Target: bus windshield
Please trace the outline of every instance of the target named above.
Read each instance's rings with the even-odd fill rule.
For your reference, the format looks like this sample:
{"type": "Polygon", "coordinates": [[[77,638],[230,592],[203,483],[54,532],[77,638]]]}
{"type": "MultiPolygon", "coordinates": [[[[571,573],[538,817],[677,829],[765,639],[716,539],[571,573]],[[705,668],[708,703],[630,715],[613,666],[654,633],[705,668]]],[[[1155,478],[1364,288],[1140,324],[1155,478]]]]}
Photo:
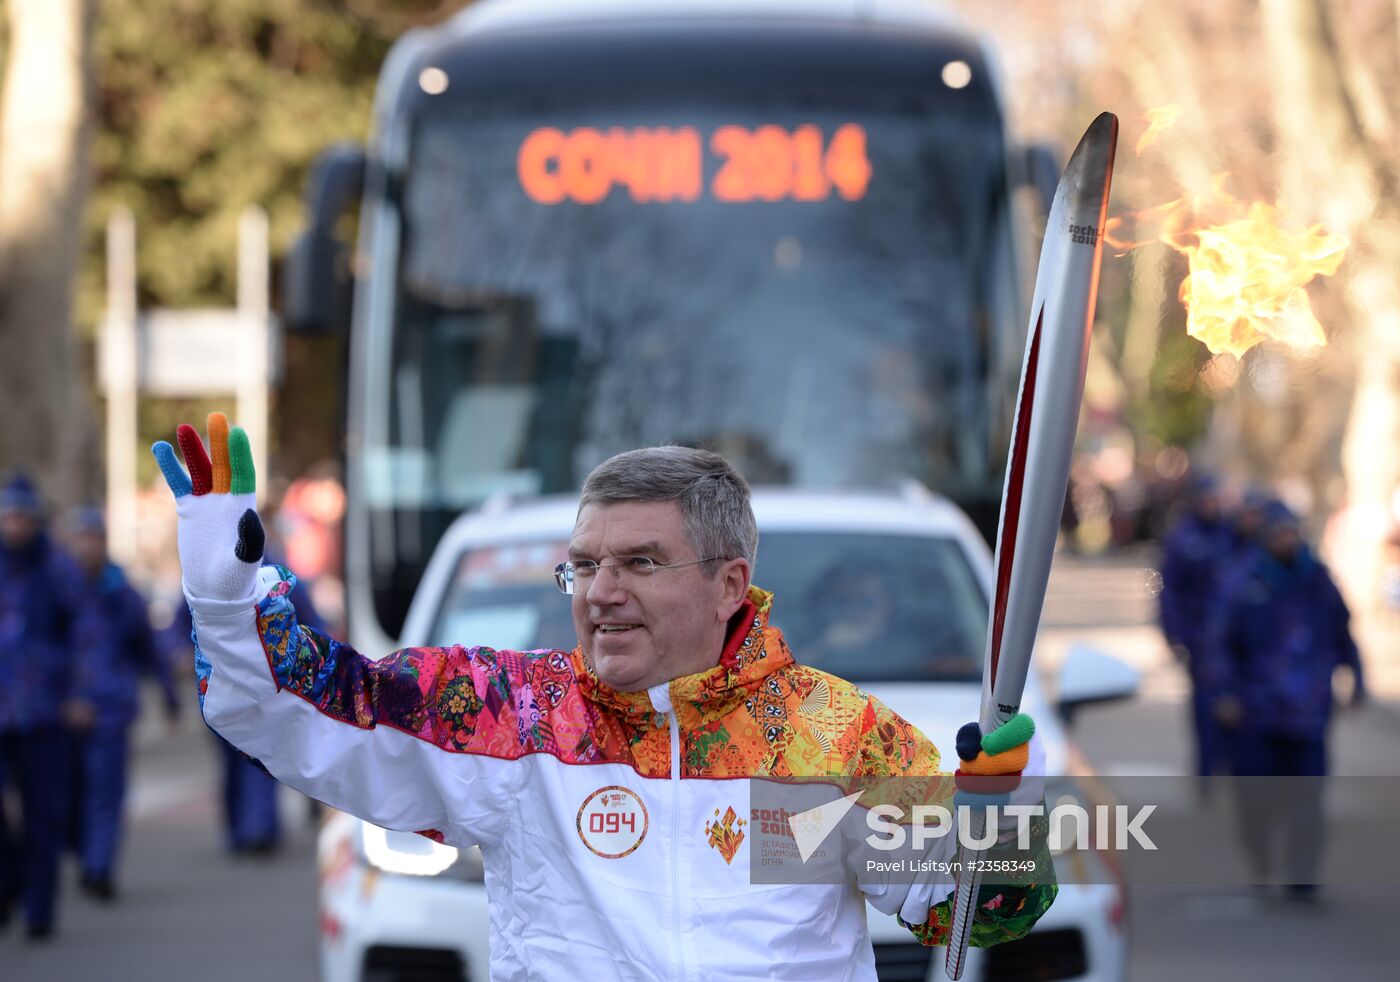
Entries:
{"type": "Polygon", "coordinates": [[[728,455],[753,482],[865,486],[909,475],[956,497],[998,493],[1008,387],[987,384],[1013,343],[1001,335],[1017,318],[1001,125],[980,106],[941,105],[932,98],[882,106],[755,101],[744,108],[627,104],[522,111],[443,102],[415,120],[409,164],[396,195],[401,226],[398,287],[385,387],[387,430],[369,444],[372,506],[461,510],[497,493],[569,492],[600,460],[625,449],[670,442],[704,446],[728,455]]]}
{"type": "MultiPolygon", "coordinates": [[[[950,497],[986,526],[995,519],[1021,353],[1022,320],[1002,120],[993,89],[979,68],[962,90],[940,83],[937,49],[838,42],[825,48],[767,47],[792,63],[745,56],[747,78],[698,84],[696,63],[655,48],[632,82],[601,84],[606,47],[561,45],[557,59],[487,45],[446,63],[440,94],[417,91],[403,124],[402,152],[384,172],[382,224],[373,256],[375,289],[360,395],[364,424],[355,449],[356,499],[366,511],[367,568],[379,623],[396,631],[432,548],[456,515],[493,497],[572,492],[595,465],[618,451],[666,443],[702,446],[727,456],[753,484],[873,487],[912,478],[950,497]],[[504,88],[493,82],[506,64],[536,66],[504,88]],[[593,80],[565,102],[569,79],[593,80]]],[[[707,59],[722,59],[737,40],[702,44],[707,59]]]]}

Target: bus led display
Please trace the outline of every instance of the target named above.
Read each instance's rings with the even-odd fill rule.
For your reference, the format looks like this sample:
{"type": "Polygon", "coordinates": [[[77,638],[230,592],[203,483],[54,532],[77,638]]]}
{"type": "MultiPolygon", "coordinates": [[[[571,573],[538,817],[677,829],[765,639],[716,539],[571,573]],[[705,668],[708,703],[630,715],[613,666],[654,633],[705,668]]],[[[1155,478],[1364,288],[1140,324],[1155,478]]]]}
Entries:
{"type": "MultiPolygon", "coordinates": [[[[541,204],[597,204],[616,189],[625,189],[635,202],[694,202],[705,192],[705,161],[700,133],[695,127],[577,128],[567,132],[551,127],[536,128],[522,141],[516,161],[520,186],[531,200],[541,204]]],[[[847,122],[835,128],[828,141],[819,126],[806,124],[790,129],[776,125],[748,127],[727,124],[714,129],[708,141],[714,164],[707,191],[714,200],[728,202],[822,201],[834,194],[850,202],[863,198],[872,174],[864,127],[847,122]]]]}

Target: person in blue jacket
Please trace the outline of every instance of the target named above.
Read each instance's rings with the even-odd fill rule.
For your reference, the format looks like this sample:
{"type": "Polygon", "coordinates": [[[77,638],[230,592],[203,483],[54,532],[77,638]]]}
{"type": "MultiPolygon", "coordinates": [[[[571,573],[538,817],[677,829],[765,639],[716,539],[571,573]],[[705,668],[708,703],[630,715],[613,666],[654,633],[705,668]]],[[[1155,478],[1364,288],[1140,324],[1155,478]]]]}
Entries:
{"type": "Polygon", "coordinates": [[[108,558],[105,524],[101,512],[93,507],[74,510],[67,520],[68,546],[80,573],[78,584],[79,604],[72,634],[76,652],[74,689],[65,713],[69,727],[76,732],[76,842],[84,891],[100,900],[115,898],[114,874],[121,836],[121,816],[126,791],[130,728],[140,711],[139,677],[150,676],[161,686],[168,717],[176,719],[180,706],[165,662],[157,652],[144,598],[128,581],[122,569],[108,558]]]}
{"type": "Polygon", "coordinates": [[[1225,566],[1225,573],[1249,561],[1249,557],[1262,546],[1264,524],[1271,510],[1279,501],[1272,494],[1260,487],[1248,487],[1230,517],[1233,536],[1233,547],[1225,566]]]}
{"type": "MultiPolygon", "coordinates": [[[[1244,777],[1321,777],[1327,773],[1326,740],[1334,704],[1333,676],[1339,667],[1347,668],[1353,676],[1352,704],[1360,704],[1366,692],[1359,652],[1350,632],[1348,608],[1328,572],[1304,542],[1298,518],[1284,505],[1274,501],[1265,508],[1259,546],[1247,554],[1222,584],[1222,595],[1209,626],[1210,663],[1216,671],[1214,712],[1227,738],[1234,774],[1244,777]]],[[[1295,897],[1311,897],[1313,873],[1321,847],[1321,793],[1315,788],[1290,795],[1286,808],[1265,799],[1266,785],[1253,785],[1259,792],[1246,795],[1241,815],[1251,831],[1246,838],[1258,874],[1268,873],[1275,830],[1282,828],[1289,881],[1295,897]]]]}
{"type": "Polygon", "coordinates": [[[1209,612],[1217,597],[1221,572],[1234,548],[1234,534],[1223,514],[1216,482],[1208,476],[1195,477],[1189,488],[1185,512],[1163,539],[1162,580],[1159,614],[1163,633],[1174,654],[1188,666],[1192,685],[1192,718],[1196,749],[1196,774],[1205,776],[1225,771],[1225,751],[1212,710],[1214,693],[1209,682],[1214,674],[1208,666],[1205,633],[1209,612]]]}
{"type": "Polygon", "coordinates": [[[9,789],[18,794],[22,827],[18,835],[6,824],[4,807],[0,807],[0,924],[8,920],[13,903],[21,899],[30,939],[45,939],[53,933],[60,860],[69,807],[71,740],[63,725],[63,707],[71,692],[73,668],[72,630],[77,604],[71,588],[77,574],[70,561],[53,545],[45,529],[40,498],[31,480],[19,474],[0,487],[0,783],[0,794],[9,789]]]}

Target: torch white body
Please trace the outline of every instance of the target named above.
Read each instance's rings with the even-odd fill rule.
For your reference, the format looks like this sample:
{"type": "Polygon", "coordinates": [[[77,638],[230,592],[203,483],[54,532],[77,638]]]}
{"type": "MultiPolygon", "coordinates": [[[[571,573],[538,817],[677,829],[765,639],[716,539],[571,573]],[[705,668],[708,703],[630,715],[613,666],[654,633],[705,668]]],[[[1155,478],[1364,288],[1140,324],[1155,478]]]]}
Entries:
{"type": "MultiPolygon", "coordinates": [[[[980,721],[984,735],[1011,718],[1019,709],[1038,626],[1066,492],[1081,401],[1096,299],[1109,188],[1117,136],[1117,117],[1104,112],[1090,125],[1070,159],[1056,191],[1047,224],[1036,282],[998,531],[995,594],[989,621],[980,721]]],[[[950,979],[961,978],[981,875],[974,872],[958,875],[946,969],[950,979]]],[[[961,870],[981,853],[963,849],[961,870]]],[[[980,836],[981,809],[972,815],[974,837],[980,836]]]]}

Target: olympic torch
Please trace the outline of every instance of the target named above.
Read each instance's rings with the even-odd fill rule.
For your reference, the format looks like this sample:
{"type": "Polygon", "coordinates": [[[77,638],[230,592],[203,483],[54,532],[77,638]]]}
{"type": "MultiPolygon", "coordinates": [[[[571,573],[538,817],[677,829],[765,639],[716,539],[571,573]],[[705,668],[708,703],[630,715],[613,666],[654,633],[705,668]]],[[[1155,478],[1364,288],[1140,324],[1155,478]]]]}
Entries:
{"type": "MultiPolygon", "coordinates": [[[[1056,190],[1047,223],[1037,276],[997,536],[995,596],[989,619],[980,715],[981,732],[988,733],[1018,713],[1042,608],[1066,490],[1082,394],[1101,263],[1103,233],[1118,131],[1117,117],[1103,112],[1089,126],[1070,158],[1056,190]]],[[[981,851],[961,849],[945,972],[952,981],[962,977],[981,877],[974,862],[981,851]]],[[[980,839],[982,811],[973,814],[974,836],[980,839]]]]}

